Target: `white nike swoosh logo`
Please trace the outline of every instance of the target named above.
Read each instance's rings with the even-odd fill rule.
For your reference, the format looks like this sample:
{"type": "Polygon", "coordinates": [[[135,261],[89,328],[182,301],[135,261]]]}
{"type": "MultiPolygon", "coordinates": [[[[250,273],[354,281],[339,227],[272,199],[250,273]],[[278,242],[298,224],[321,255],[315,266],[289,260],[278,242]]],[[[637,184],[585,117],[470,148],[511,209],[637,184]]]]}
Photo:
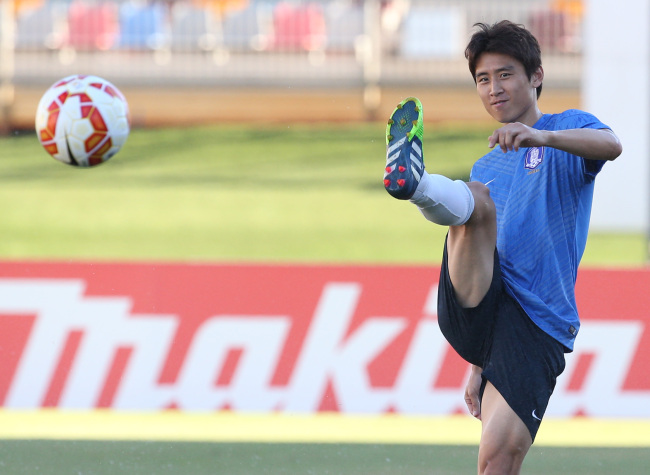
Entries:
{"type": "Polygon", "coordinates": [[[536,410],[533,410],[532,413],[532,417],[537,420],[539,421],[543,420],[541,418],[536,415],[536,410]]]}

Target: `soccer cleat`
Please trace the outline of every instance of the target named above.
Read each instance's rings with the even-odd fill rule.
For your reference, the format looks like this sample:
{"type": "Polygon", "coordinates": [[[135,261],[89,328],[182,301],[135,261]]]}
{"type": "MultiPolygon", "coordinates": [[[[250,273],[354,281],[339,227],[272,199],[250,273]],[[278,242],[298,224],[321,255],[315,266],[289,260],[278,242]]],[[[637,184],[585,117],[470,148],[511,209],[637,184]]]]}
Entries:
{"type": "Polygon", "coordinates": [[[387,192],[392,196],[398,199],[408,200],[412,197],[424,172],[424,167],[422,147],[423,125],[422,103],[416,98],[410,97],[399,103],[388,121],[386,133],[387,156],[384,177],[384,185],[387,192]]]}

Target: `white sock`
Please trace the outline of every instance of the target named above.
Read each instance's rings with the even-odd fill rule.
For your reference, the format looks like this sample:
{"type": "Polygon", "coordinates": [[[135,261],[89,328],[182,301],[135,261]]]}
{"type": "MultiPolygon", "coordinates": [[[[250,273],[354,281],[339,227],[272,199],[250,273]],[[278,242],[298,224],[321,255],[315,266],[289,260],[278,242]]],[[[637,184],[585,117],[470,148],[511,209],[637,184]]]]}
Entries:
{"type": "Polygon", "coordinates": [[[427,220],[440,225],[463,225],[470,217],[474,208],[474,198],[467,184],[460,180],[454,181],[442,175],[429,174],[425,172],[413,196],[410,201],[416,205],[427,220]]]}

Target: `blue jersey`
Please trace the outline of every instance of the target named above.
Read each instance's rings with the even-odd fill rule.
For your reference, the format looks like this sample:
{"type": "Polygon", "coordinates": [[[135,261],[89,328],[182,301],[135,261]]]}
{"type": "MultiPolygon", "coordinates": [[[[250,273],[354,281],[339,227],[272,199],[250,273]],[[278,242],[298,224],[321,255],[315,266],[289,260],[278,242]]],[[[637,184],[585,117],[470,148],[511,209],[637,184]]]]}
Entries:
{"type": "MultiPolygon", "coordinates": [[[[476,162],[471,173],[471,180],[486,183],[497,209],[497,244],[504,283],[508,291],[519,303],[532,320],[543,330],[571,350],[580,325],[574,292],[578,266],[586,244],[593,194],[594,180],[605,161],[589,160],[549,147],[532,147],[504,153],[497,147],[476,162]]],[[[591,114],[577,110],[568,110],[562,114],[544,114],[533,127],[542,130],[560,130],[580,128],[604,129],[608,127],[591,114]]]]}

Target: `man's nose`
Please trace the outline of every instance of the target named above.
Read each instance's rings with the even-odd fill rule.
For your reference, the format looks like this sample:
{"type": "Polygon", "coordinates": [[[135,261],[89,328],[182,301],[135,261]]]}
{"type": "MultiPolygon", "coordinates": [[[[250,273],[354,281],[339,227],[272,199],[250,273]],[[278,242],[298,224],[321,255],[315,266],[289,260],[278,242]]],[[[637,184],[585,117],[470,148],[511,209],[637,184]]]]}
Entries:
{"type": "Polygon", "coordinates": [[[496,80],[493,80],[491,84],[491,88],[490,93],[492,96],[496,96],[502,93],[503,91],[500,81],[496,80]]]}

